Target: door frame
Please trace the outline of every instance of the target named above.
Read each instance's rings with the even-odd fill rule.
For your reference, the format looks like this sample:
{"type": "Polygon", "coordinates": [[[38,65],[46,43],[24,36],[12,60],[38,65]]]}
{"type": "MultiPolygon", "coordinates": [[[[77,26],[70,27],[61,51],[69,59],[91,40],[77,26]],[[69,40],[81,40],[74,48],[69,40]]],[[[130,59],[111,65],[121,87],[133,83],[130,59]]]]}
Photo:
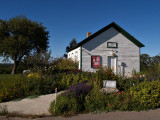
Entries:
{"type": "Polygon", "coordinates": [[[117,66],[118,60],[118,56],[108,56],[107,59],[107,64],[109,68],[109,58],[115,58],[116,60],[116,64],[115,62],[116,66],[115,75],[117,72],[117,66]]]}

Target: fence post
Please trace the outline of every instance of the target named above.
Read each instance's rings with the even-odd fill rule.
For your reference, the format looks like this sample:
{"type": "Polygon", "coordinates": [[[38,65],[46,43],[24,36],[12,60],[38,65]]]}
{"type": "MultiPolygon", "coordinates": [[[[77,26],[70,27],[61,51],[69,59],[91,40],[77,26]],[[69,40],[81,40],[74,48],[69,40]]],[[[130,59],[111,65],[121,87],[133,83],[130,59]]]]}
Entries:
{"type": "Polygon", "coordinates": [[[57,88],[55,88],[55,100],[54,111],[55,113],[56,102],[56,98],[57,94],[56,96],[57,92],[57,88]]]}

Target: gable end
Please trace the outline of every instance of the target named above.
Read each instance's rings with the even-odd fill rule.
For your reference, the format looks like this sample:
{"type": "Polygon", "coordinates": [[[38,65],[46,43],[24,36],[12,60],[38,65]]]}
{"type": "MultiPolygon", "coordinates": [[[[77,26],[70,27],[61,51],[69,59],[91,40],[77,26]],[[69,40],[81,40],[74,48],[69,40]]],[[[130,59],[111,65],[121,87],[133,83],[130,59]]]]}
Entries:
{"type": "Polygon", "coordinates": [[[114,22],[112,22],[112,23],[106,26],[93,34],[87,38],[80,42],[75,46],[69,50],[69,52],[78,47],[81,46],[87,42],[94,38],[103,32],[107,30],[112,27],[115,29],[127,38],[137,46],[140,47],[144,47],[144,45],[135,38],[122,28],[114,22]]]}

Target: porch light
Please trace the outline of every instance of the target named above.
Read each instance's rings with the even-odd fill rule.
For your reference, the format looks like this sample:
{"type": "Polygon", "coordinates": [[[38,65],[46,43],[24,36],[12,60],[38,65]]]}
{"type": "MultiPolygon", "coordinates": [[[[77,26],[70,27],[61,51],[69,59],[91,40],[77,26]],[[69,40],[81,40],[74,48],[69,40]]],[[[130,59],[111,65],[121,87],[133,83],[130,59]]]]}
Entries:
{"type": "Polygon", "coordinates": [[[114,56],[114,54],[115,53],[111,52],[111,55],[114,56]]]}

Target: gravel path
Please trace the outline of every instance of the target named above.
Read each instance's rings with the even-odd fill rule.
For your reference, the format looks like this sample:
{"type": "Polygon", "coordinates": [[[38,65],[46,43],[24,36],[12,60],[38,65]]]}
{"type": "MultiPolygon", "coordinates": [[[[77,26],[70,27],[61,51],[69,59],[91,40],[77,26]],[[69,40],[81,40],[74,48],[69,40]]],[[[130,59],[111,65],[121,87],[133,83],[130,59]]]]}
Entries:
{"type": "Polygon", "coordinates": [[[0,106],[4,106],[6,105],[8,109],[9,114],[10,113],[14,113],[13,112],[15,113],[22,114],[39,115],[43,115],[42,114],[46,115],[50,115],[49,110],[48,112],[50,105],[50,104],[55,98],[55,94],[47,94],[49,95],[44,95],[37,97],[39,98],[29,99],[23,99],[19,101],[14,101],[2,103],[0,103],[0,106]]]}

